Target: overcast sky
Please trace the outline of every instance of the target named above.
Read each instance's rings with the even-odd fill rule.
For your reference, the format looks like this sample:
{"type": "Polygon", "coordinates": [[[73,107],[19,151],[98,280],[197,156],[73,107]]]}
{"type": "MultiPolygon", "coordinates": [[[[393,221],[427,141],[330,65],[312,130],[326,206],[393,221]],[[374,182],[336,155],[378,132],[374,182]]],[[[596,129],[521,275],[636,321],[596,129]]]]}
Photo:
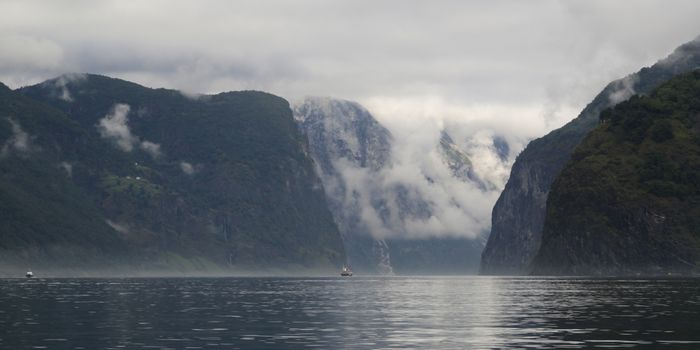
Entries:
{"type": "Polygon", "coordinates": [[[148,86],[176,88],[195,93],[247,89],[265,90],[293,100],[310,94],[355,100],[365,105],[389,126],[399,127],[408,120],[471,121],[470,128],[486,127],[521,137],[536,137],[572,118],[608,82],[649,65],[700,33],[700,1],[374,1],[289,0],[279,1],[48,1],[4,0],[0,2],[0,80],[13,88],[38,82],[66,72],[92,72],[131,80],[148,86]]]}

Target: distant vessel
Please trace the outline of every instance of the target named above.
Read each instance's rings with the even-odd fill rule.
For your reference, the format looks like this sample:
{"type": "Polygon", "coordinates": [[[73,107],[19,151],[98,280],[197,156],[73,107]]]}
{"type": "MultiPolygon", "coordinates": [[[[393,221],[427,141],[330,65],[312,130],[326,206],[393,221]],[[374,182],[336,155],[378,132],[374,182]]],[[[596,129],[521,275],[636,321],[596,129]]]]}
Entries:
{"type": "Polygon", "coordinates": [[[33,278],[34,276],[33,272],[31,270],[27,272],[26,271],[25,277],[28,278],[33,278]]]}
{"type": "Polygon", "coordinates": [[[341,271],[340,275],[346,277],[352,276],[353,274],[350,266],[346,266],[344,265],[341,271]]]}

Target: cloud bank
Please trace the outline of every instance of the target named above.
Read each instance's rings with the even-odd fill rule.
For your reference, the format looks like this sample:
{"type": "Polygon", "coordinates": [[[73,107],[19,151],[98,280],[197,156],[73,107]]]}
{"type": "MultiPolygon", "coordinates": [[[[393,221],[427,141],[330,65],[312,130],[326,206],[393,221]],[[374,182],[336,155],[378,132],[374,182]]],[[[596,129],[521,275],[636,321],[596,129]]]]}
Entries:
{"type": "Polygon", "coordinates": [[[456,140],[451,137],[452,130],[438,119],[395,125],[388,129],[376,123],[368,110],[354,102],[324,98],[307,98],[294,105],[295,117],[309,137],[311,150],[335,215],[344,234],[368,234],[379,240],[390,238],[419,239],[444,236],[475,238],[483,236],[490,226],[490,209],[505,183],[514,155],[507,146],[496,147],[497,134],[483,130],[474,133],[456,132],[464,139],[456,140]]]}
{"type": "Polygon", "coordinates": [[[493,134],[482,132],[469,136],[457,148],[461,155],[467,156],[473,177],[459,176],[451,170],[440,145],[441,130],[436,124],[433,129],[425,127],[419,130],[421,137],[406,137],[396,132],[392,148],[391,164],[377,172],[371,170],[353,167],[354,165],[341,160],[334,164],[341,174],[346,185],[352,194],[347,200],[359,200],[363,220],[370,228],[376,238],[397,238],[414,239],[446,236],[476,238],[482,236],[490,227],[490,211],[506,181],[513,158],[499,159],[493,144],[493,134]],[[376,201],[382,201],[378,207],[376,201]]]}

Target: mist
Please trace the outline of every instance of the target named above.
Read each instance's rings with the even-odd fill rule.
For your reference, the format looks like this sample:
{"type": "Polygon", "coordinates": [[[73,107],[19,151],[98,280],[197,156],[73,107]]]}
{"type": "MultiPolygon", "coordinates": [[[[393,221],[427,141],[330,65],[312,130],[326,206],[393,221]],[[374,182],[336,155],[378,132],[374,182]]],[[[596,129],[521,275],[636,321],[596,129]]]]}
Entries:
{"type": "Polygon", "coordinates": [[[11,126],[12,134],[10,138],[6,140],[0,149],[0,159],[8,156],[11,154],[15,154],[21,156],[26,156],[37,147],[33,144],[34,137],[30,135],[23,129],[18,121],[13,118],[7,118],[6,120],[11,126]]]}
{"type": "Polygon", "coordinates": [[[145,140],[142,141],[140,138],[132,133],[128,125],[128,115],[131,109],[128,104],[118,103],[113,106],[112,111],[100,119],[96,127],[102,137],[113,141],[118,148],[125,152],[132,152],[135,146],[145,152],[155,159],[162,155],[159,144],[145,140]]]}

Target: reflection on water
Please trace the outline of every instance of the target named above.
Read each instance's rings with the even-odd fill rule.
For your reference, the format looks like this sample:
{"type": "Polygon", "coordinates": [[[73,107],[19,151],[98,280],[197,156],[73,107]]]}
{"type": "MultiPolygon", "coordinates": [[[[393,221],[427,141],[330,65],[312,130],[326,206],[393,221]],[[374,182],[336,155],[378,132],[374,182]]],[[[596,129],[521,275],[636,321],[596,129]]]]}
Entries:
{"type": "Polygon", "coordinates": [[[308,348],[337,349],[457,349],[526,348],[549,349],[582,348],[700,348],[700,279],[640,280],[503,278],[468,277],[460,278],[354,278],[326,278],[74,279],[0,280],[0,348],[5,349],[285,349],[308,348]]]}

